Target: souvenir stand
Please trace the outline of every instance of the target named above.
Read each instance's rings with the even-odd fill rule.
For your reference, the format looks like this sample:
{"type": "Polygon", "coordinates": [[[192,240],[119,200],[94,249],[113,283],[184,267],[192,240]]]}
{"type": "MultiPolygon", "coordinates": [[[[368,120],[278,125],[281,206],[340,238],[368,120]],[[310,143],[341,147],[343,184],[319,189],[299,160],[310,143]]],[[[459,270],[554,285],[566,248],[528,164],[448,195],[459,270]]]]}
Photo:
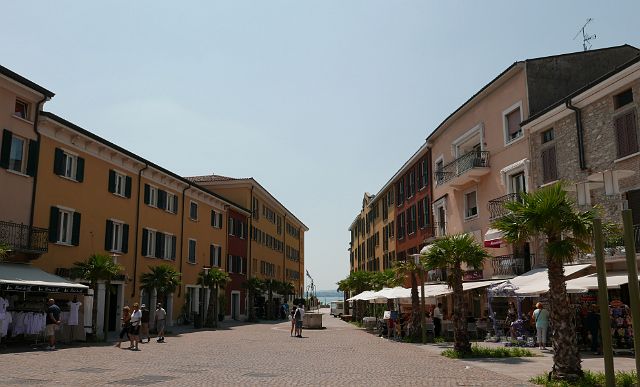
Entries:
{"type": "Polygon", "coordinates": [[[89,288],[85,285],[74,283],[26,264],[2,264],[0,266],[0,340],[6,342],[33,341],[37,344],[45,340],[44,333],[46,322],[46,316],[47,300],[53,298],[62,311],[60,318],[62,322],[61,327],[57,330],[56,337],[65,341],[72,339],[80,339],[84,337],[84,321],[79,313],[75,314],[69,322],[70,308],[67,302],[72,302],[75,298],[76,304],[73,308],[80,312],[80,300],[89,288]],[[68,327],[68,322],[75,323],[79,328],[68,327]],[[73,332],[78,332],[74,337],[73,332]]]}
{"type": "Polygon", "coordinates": [[[504,282],[498,283],[491,286],[487,289],[489,317],[491,318],[494,336],[499,340],[500,337],[505,336],[505,333],[502,328],[503,324],[499,324],[494,311],[493,310],[493,299],[497,297],[504,297],[515,298],[517,301],[517,309],[518,317],[516,321],[517,322],[522,320],[521,304],[524,297],[522,297],[516,294],[518,287],[508,280],[504,282]]]}

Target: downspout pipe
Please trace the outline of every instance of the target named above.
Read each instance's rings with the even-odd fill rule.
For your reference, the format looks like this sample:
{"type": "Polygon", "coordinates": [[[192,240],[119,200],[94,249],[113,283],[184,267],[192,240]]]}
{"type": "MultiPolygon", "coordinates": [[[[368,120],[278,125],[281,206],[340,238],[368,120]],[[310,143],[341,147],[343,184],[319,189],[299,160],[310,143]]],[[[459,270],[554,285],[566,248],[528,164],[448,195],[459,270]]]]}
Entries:
{"type": "Polygon", "coordinates": [[[138,181],[137,194],[136,213],[135,233],[134,252],[134,264],[133,283],[131,295],[131,299],[135,296],[137,277],[138,250],[139,236],[139,230],[140,208],[140,202],[141,184],[142,184],[141,180],[142,172],[149,168],[147,163],[144,167],[138,171],[138,181]]]}
{"type": "MultiPolygon", "coordinates": [[[[179,252],[180,260],[180,273],[182,273],[183,265],[183,261],[184,261],[182,256],[183,252],[184,233],[185,211],[184,213],[185,207],[185,195],[186,191],[192,187],[190,183],[188,186],[183,189],[182,194],[181,224],[180,233],[180,254],[179,252]]],[[[182,288],[181,285],[178,289],[178,296],[180,296],[182,288]]]]}
{"type": "MultiPolygon", "coordinates": [[[[33,179],[33,183],[31,199],[30,207],[29,224],[29,233],[33,232],[32,231],[35,211],[36,189],[37,185],[39,160],[40,150],[39,150],[41,138],[41,134],[38,129],[38,123],[40,112],[40,108],[44,102],[45,102],[51,98],[44,96],[42,100],[38,101],[36,105],[35,114],[33,124],[33,129],[36,135],[36,140],[38,144],[38,154],[36,159],[35,168],[33,179]]],[[[31,241],[31,234],[29,238],[29,241],[31,241]]]]}
{"type": "Polygon", "coordinates": [[[566,100],[566,107],[571,110],[575,111],[575,116],[577,133],[578,145],[579,164],[581,170],[587,170],[585,158],[584,143],[584,134],[580,109],[572,105],[570,98],[566,100]]]}

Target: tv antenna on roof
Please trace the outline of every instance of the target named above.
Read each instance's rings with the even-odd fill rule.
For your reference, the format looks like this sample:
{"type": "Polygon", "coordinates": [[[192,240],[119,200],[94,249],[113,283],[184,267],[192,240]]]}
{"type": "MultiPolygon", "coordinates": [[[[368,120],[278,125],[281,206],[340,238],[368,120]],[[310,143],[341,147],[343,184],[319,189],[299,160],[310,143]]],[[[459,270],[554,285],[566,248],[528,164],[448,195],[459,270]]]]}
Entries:
{"type": "Polygon", "coordinates": [[[584,51],[585,51],[589,50],[592,46],[593,45],[589,42],[592,40],[597,38],[596,34],[594,34],[590,35],[585,32],[585,29],[588,24],[594,20],[592,18],[588,18],[585,23],[578,31],[574,37],[573,40],[577,40],[575,39],[581,34],[582,34],[583,40],[583,47],[584,51]]]}

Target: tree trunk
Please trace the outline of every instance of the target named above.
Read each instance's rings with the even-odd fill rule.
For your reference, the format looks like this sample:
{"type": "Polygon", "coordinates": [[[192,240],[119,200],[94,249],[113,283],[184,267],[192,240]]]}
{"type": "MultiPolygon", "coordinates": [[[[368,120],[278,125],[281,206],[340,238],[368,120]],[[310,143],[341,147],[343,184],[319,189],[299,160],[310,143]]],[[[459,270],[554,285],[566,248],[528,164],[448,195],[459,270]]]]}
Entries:
{"type": "Polygon", "coordinates": [[[273,293],[271,287],[269,287],[268,293],[267,312],[267,319],[272,320],[274,319],[273,312],[273,302],[272,297],[273,293]]]}
{"type": "MultiPolygon", "coordinates": [[[[566,287],[562,260],[548,255],[547,260],[548,274],[550,287],[549,294],[550,327],[552,331],[553,359],[554,363],[552,373],[555,378],[562,379],[569,378],[569,379],[582,376],[581,361],[576,340],[575,316],[570,306],[566,291],[566,287]]],[[[552,243],[552,238],[549,238],[549,243],[552,243]]]]}
{"type": "Polygon", "coordinates": [[[108,325],[109,321],[110,299],[110,295],[111,291],[110,286],[110,281],[106,281],[105,284],[105,302],[104,321],[103,328],[104,340],[107,341],[108,337],[108,325]]]}
{"type": "Polygon", "coordinates": [[[461,265],[458,261],[454,266],[452,275],[451,284],[453,292],[453,313],[454,335],[454,350],[459,353],[465,354],[471,352],[471,346],[469,340],[466,323],[466,308],[464,302],[461,265]]]}
{"type": "Polygon", "coordinates": [[[407,330],[407,334],[412,338],[417,340],[421,334],[421,322],[420,305],[420,301],[418,291],[417,276],[414,270],[410,272],[411,286],[411,297],[412,309],[410,329],[407,330]]]}
{"type": "Polygon", "coordinates": [[[217,328],[217,315],[214,310],[217,300],[217,291],[213,290],[217,288],[214,285],[209,287],[210,292],[210,296],[207,313],[205,324],[206,327],[212,327],[217,328]]]}

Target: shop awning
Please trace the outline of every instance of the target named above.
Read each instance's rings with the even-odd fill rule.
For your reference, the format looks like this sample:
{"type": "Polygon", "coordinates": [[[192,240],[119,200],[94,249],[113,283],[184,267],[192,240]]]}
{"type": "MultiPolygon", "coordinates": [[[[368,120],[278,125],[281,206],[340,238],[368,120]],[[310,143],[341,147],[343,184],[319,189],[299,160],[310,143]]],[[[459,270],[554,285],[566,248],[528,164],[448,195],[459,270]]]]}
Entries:
{"type": "Polygon", "coordinates": [[[499,248],[503,242],[502,238],[504,236],[503,232],[497,229],[489,228],[484,237],[484,247],[491,248],[499,248]]]}
{"type": "MultiPolygon", "coordinates": [[[[549,291],[549,287],[548,272],[547,268],[538,268],[511,279],[508,281],[516,288],[514,292],[516,296],[536,296],[545,293],[549,291]]],[[[577,265],[564,265],[564,275],[569,276],[574,274],[591,266],[590,264],[581,264],[577,265]]]]}
{"type": "Polygon", "coordinates": [[[368,300],[370,300],[374,298],[374,296],[373,295],[377,292],[371,291],[364,291],[350,298],[346,300],[349,301],[368,300]]]}
{"type": "Polygon", "coordinates": [[[71,282],[63,278],[44,271],[40,269],[27,264],[2,263],[0,266],[0,290],[26,292],[59,293],[86,293],[89,288],[85,285],[71,282]]]}
{"type": "MultiPolygon", "coordinates": [[[[586,276],[567,281],[566,286],[568,293],[584,293],[590,290],[598,290],[598,281],[597,274],[595,273],[586,276]]],[[[612,272],[607,274],[607,289],[619,289],[623,285],[628,284],[628,274],[625,272],[612,272]]]]}
{"type": "Polygon", "coordinates": [[[492,280],[482,281],[464,282],[463,285],[463,290],[465,291],[480,288],[489,286],[501,283],[507,281],[503,279],[501,280],[492,280]]]}

